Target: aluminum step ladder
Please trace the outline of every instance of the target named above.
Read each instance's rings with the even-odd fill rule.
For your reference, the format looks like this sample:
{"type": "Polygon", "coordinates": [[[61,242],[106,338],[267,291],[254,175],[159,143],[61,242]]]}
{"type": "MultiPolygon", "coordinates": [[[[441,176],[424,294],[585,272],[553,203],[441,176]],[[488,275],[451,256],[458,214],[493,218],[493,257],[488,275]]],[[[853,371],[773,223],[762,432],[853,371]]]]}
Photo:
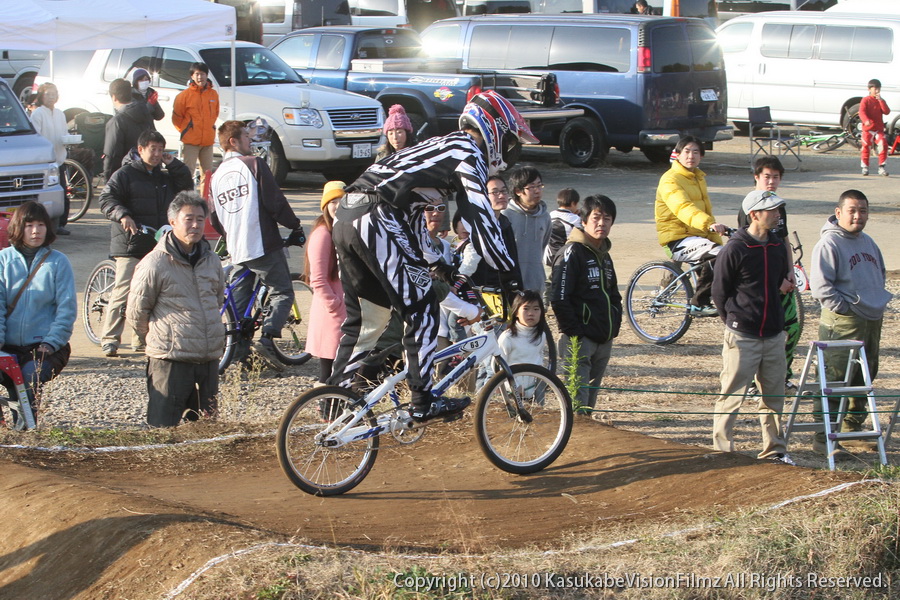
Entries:
{"type": "Polygon", "coordinates": [[[834,454],[838,443],[843,440],[870,440],[876,442],[882,466],[887,464],[885,437],[882,432],[864,346],[861,341],[851,340],[811,341],[784,432],[786,445],[792,431],[825,432],[829,470],[835,470],[834,454]],[[864,395],[868,398],[868,409],[873,429],[854,432],[840,432],[840,427],[847,410],[849,398],[864,395]],[[847,361],[843,380],[828,382],[826,376],[825,353],[830,350],[848,350],[847,361]],[[807,401],[813,422],[795,423],[798,410],[802,401],[807,401]],[[831,416],[828,396],[840,396],[840,403],[837,415],[831,416]],[[817,421],[813,409],[813,401],[817,398],[821,399],[822,411],[821,420],[817,421]],[[863,386],[851,386],[850,382],[857,367],[864,381],[863,386]],[[818,392],[814,391],[816,383],[806,383],[814,364],[818,377],[818,392]]]}

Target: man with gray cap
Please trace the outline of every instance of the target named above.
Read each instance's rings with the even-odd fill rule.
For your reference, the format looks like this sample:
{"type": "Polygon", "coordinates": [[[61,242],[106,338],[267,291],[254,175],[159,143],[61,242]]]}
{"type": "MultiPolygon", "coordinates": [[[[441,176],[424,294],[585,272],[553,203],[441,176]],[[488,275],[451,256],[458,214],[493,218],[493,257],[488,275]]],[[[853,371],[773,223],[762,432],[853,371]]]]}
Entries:
{"type": "Polygon", "coordinates": [[[750,218],[749,226],[737,231],[719,253],[715,266],[712,299],[725,325],[720,395],[716,401],[713,431],[713,445],[716,450],[734,452],[733,429],[745,391],[756,377],[761,393],[758,406],[764,446],[757,458],[793,464],[787,453],[780,420],[784,402],[784,384],[786,372],[784,318],[780,297],[780,289],[792,264],[783,240],[771,231],[777,227],[780,216],[778,209],[785,201],[769,190],[753,190],[742,201],[742,209],[750,218]]]}

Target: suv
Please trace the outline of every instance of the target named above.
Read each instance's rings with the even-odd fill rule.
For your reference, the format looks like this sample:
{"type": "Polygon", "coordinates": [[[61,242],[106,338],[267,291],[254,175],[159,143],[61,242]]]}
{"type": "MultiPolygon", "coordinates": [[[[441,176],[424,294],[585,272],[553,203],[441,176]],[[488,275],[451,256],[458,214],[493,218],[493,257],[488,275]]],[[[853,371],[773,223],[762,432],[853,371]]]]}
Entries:
{"type": "Polygon", "coordinates": [[[0,210],[10,210],[29,200],[34,200],[44,205],[52,221],[62,215],[63,209],[64,192],[59,181],[59,169],[55,162],[55,154],[52,144],[36,132],[16,95],[5,81],[0,80],[0,210]]]}
{"type": "MultiPolygon", "coordinates": [[[[144,68],[152,74],[151,86],[158,91],[160,103],[167,115],[155,125],[172,148],[181,137],[171,121],[174,98],[187,86],[191,62],[204,62],[210,67],[210,79],[218,92],[221,106],[220,119],[250,120],[263,116],[273,129],[269,158],[275,178],[281,185],[291,169],[321,172],[328,179],[352,179],[372,162],[374,151],[382,142],[383,110],[378,102],[363,96],[307,83],[270,50],[256,44],[240,42],[236,44],[236,89],[231,87],[230,45],[226,43],[200,43],[187,45],[106,50],[99,50],[93,53],[86,67],[65,72],[56,69],[54,76],[60,95],[59,108],[64,110],[69,121],[82,111],[112,114],[112,103],[108,93],[109,83],[120,76],[129,80],[135,68],[144,68]],[[232,107],[236,98],[237,111],[232,107]]],[[[45,64],[38,77],[37,83],[49,80],[49,65],[45,64]]]]}
{"type": "Polygon", "coordinates": [[[0,50],[0,77],[6,81],[23,103],[27,100],[32,88],[33,82],[39,68],[46,58],[48,52],[42,51],[14,50],[0,50]]]}
{"type": "Polygon", "coordinates": [[[559,144],[563,158],[570,166],[587,167],[603,159],[611,146],[626,153],[637,147],[653,162],[665,163],[678,139],[684,135],[696,135],[710,148],[714,141],[732,139],[733,131],[726,121],[727,89],[723,60],[713,31],[700,19],[591,14],[567,15],[513,14],[454,18],[436,22],[422,33],[423,47],[431,58],[462,59],[464,69],[516,69],[554,72],[566,108],[582,108],[585,115],[570,119],[555,138],[546,139],[538,133],[544,143],[559,144]]]}

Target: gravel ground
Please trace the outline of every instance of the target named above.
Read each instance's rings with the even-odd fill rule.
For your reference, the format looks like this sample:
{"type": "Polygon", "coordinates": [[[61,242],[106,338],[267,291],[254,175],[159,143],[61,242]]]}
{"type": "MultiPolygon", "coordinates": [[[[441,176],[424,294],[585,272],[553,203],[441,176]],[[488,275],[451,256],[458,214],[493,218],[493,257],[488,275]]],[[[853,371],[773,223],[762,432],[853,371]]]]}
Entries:
{"type": "MultiPolygon", "coordinates": [[[[146,360],[135,352],[122,357],[102,360],[92,359],[73,359],[65,370],[45,387],[40,417],[39,427],[145,428],[147,398],[145,364],[146,360]]],[[[220,381],[220,421],[248,424],[275,423],[291,400],[314,383],[318,366],[315,358],[300,367],[286,367],[285,373],[277,373],[269,369],[241,373],[236,367],[230,367],[220,381]]]]}

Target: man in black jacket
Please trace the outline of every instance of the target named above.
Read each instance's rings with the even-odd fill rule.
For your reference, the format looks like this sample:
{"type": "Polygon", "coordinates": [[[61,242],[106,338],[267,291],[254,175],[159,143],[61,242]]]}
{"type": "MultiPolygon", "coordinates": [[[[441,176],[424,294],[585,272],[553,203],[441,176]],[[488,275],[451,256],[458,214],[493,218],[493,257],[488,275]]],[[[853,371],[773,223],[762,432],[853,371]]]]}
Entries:
{"type": "Polygon", "coordinates": [[[608,237],[616,216],[616,207],[612,200],[602,195],[592,195],[584,199],[580,210],[582,229],[573,229],[566,244],[557,254],[552,277],[551,302],[560,330],[559,353],[564,363],[570,360],[573,344],[577,339],[577,374],[580,384],[576,399],[579,414],[589,414],[596,404],[600,384],[611,355],[612,340],[618,335],[622,316],[622,303],[613,262],[609,254],[611,244],[608,237]]]}
{"type": "Polygon", "coordinates": [[[758,405],[764,447],[757,457],[793,464],[787,454],[780,419],[782,413],[786,363],[784,351],[784,312],[781,307],[780,289],[791,266],[791,262],[782,239],[772,232],[777,226],[780,215],[778,210],[785,202],[773,192],[768,190],[753,190],[743,200],[742,209],[750,218],[749,226],[736,232],[718,255],[714,274],[712,298],[725,325],[721,390],[714,409],[713,444],[716,450],[734,452],[733,427],[745,392],[755,377],[761,394],[758,405]]]}
{"type": "Polygon", "coordinates": [[[129,151],[137,145],[138,139],[143,132],[149,129],[155,129],[152,118],[146,102],[134,99],[132,95],[132,85],[126,79],[116,79],[109,85],[109,93],[113,102],[115,115],[107,122],[104,143],[103,172],[107,182],[122,165],[122,161],[129,151]]]}
{"type": "MultiPolygon", "coordinates": [[[[101,210],[112,223],[111,230],[110,256],[116,260],[115,284],[109,298],[101,343],[105,356],[117,356],[125,323],[125,307],[134,270],[139,261],[155,247],[154,233],[142,234],[141,227],[157,229],[168,223],[167,212],[169,205],[178,192],[193,189],[193,175],[183,163],[170,154],[164,152],[165,140],[156,130],[145,130],[136,141],[140,159],[126,164],[115,172],[107,183],[100,197],[101,210]]],[[[143,351],[143,341],[132,331],[132,348],[137,351],[143,351]]]]}

